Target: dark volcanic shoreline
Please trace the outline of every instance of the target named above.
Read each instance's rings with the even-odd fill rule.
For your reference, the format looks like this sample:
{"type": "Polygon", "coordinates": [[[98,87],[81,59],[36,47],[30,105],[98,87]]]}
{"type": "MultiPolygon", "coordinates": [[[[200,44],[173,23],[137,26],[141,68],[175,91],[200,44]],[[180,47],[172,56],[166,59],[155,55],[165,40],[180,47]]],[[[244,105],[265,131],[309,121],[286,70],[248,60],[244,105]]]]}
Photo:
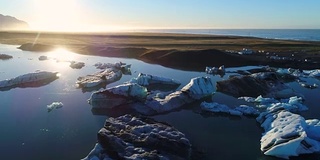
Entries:
{"type": "Polygon", "coordinates": [[[80,54],[102,56],[110,57],[133,58],[149,63],[157,64],[176,69],[198,71],[203,71],[206,66],[219,66],[224,65],[227,67],[234,67],[252,65],[267,65],[277,67],[287,67],[303,69],[311,69],[320,68],[320,42],[279,40],[274,40],[249,37],[227,36],[194,35],[184,34],[165,34],[143,33],[119,33],[97,34],[51,33],[38,33],[30,32],[26,33],[18,32],[0,32],[0,43],[21,45],[19,48],[23,50],[34,51],[48,51],[60,47],[66,48],[80,54]],[[249,48],[257,53],[248,55],[240,55],[236,53],[243,48],[249,48]]]}

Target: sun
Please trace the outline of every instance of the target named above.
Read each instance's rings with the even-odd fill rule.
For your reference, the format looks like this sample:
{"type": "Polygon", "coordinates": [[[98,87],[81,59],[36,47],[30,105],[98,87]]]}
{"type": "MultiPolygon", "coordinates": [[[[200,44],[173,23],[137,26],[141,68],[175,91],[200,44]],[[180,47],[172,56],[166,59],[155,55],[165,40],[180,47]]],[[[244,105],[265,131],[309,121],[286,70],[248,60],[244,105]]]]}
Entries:
{"type": "Polygon", "coordinates": [[[33,28],[37,30],[56,31],[75,31],[81,28],[82,23],[81,22],[82,12],[79,5],[77,4],[77,0],[33,0],[34,4],[34,17],[33,28]]]}

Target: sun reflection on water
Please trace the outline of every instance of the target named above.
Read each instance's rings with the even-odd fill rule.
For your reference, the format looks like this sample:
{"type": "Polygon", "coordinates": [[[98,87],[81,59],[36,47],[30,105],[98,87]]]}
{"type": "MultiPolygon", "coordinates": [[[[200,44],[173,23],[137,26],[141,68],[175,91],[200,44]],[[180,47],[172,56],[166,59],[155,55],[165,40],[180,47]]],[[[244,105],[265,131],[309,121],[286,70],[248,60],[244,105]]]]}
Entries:
{"type": "Polygon", "coordinates": [[[46,56],[47,56],[49,60],[53,60],[50,64],[50,68],[54,68],[55,70],[60,71],[68,68],[71,62],[73,61],[77,61],[78,57],[79,59],[78,55],[64,48],[59,48],[53,51],[49,52],[48,52],[46,56]]]}
{"type": "Polygon", "coordinates": [[[58,62],[66,62],[75,61],[76,57],[77,58],[75,53],[72,52],[66,49],[62,48],[59,48],[55,50],[48,53],[48,57],[53,59],[57,61],[58,62]]]}

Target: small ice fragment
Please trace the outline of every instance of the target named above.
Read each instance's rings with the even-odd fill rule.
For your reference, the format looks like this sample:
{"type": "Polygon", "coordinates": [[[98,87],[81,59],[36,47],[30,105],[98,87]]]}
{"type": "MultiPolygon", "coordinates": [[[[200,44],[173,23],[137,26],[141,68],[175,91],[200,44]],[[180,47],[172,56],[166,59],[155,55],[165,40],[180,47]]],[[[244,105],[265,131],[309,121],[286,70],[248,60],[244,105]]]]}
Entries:
{"type": "Polygon", "coordinates": [[[53,102],[52,104],[48,105],[47,106],[48,112],[52,111],[54,109],[58,109],[63,107],[63,103],[61,102],[53,102]]]}

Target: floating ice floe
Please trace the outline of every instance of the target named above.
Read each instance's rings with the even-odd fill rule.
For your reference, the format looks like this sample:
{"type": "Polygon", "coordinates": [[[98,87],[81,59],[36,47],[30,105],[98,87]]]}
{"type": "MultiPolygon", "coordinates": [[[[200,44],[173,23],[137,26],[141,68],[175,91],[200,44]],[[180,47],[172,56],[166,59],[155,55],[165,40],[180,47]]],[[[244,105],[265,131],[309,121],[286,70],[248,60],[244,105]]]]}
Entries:
{"type": "Polygon", "coordinates": [[[69,66],[74,69],[80,69],[84,67],[85,65],[85,63],[83,62],[79,62],[71,61],[69,66]]]}
{"type": "Polygon", "coordinates": [[[104,108],[107,109],[113,108],[116,106],[132,103],[138,102],[142,105],[132,105],[135,110],[140,113],[148,115],[161,113],[177,109],[186,104],[213,94],[214,92],[214,87],[210,78],[208,77],[198,77],[192,79],[189,84],[185,86],[180,90],[173,92],[148,92],[146,87],[141,86],[136,83],[128,83],[100,91],[94,92],[89,99],[89,103],[92,105],[93,109],[100,109],[104,108]]]}
{"type": "Polygon", "coordinates": [[[7,60],[13,58],[13,56],[5,54],[0,54],[0,59],[3,60],[7,60]]]}
{"type": "Polygon", "coordinates": [[[274,103],[278,103],[279,101],[273,98],[265,98],[260,95],[261,96],[256,97],[258,98],[248,97],[240,97],[237,99],[241,99],[247,101],[245,102],[254,103],[258,105],[256,106],[260,108],[264,108],[269,107],[267,106],[274,103]]]}
{"type": "Polygon", "coordinates": [[[140,73],[139,74],[137,78],[133,78],[128,82],[131,83],[136,83],[143,86],[146,86],[154,84],[161,85],[161,84],[170,85],[178,85],[182,84],[180,82],[173,79],[162,77],[146,74],[140,73]]]}
{"type": "Polygon", "coordinates": [[[120,70],[110,69],[106,69],[106,70],[98,72],[94,74],[88,75],[83,77],[79,77],[77,82],[75,83],[79,85],[79,87],[88,88],[97,86],[103,83],[110,83],[114,82],[118,80],[122,77],[122,73],[120,70]]]}
{"type": "Polygon", "coordinates": [[[93,65],[98,69],[106,69],[111,68],[115,70],[121,70],[123,74],[127,75],[131,75],[131,64],[127,64],[122,62],[110,63],[103,63],[99,62],[93,65]]]}
{"type": "Polygon", "coordinates": [[[126,65],[125,63],[119,62],[120,63],[115,63],[113,64],[109,63],[105,64],[99,63],[95,64],[95,66],[99,66],[102,68],[107,68],[102,71],[92,74],[83,77],[79,77],[77,82],[76,83],[79,87],[84,88],[89,88],[98,86],[104,84],[108,84],[119,80],[122,76],[122,74],[131,74],[130,67],[132,65],[126,65]]]}
{"type": "Polygon", "coordinates": [[[302,87],[310,89],[314,89],[318,88],[318,85],[314,83],[315,84],[310,84],[301,82],[299,83],[302,87]]]}
{"type": "Polygon", "coordinates": [[[120,62],[114,63],[103,63],[99,62],[93,65],[98,69],[104,69],[102,70],[109,68],[116,68],[120,69],[122,65],[123,66],[127,64],[125,63],[120,62]]]}
{"type": "Polygon", "coordinates": [[[48,112],[50,112],[54,109],[58,109],[63,107],[63,103],[61,102],[53,102],[52,104],[48,105],[47,106],[48,112]]]}
{"type": "Polygon", "coordinates": [[[167,95],[163,98],[161,98],[155,97],[146,101],[145,103],[147,107],[152,109],[153,110],[157,113],[167,112],[172,110],[177,109],[184,105],[208,96],[212,95],[214,92],[214,87],[210,78],[208,77],[199,77],[191,79],[190,83],[189,83],[180,90],[167,95]]]}
{"type": "Polygon", "coordinates": [[[91,98],[90,96],[89,102],[95,109],[104,108],[113,108],[124,104],[133,103],[131,102],[135,100],[139,100],[143,101],[146,98],[147,94],[147,89],[144,87],[137,84],[127,83],[129,84],[124,84],[120,85],[110,88],[92,93],[91,98]]]}
{"type": "Polygon", "coordinates": [[[273,109],[274,108],[283,108],[289,111],[296,112],[304,111],[308,110],[308,107],[304,105],[303,104],[303,98],[301,97],[294,96],[287,99],[275,100],[277,99],[271,98],[264,98],[261,96],[256,97],[258,98],[248,97],[240,97],[237,99],[242,99],[246,101],[251,103],[255,103],[256,107],[261,108],[273,109]]]}
{"type": "Polygon", "coordinates": [[[129,115],[125,115],[117,118],[108,118],[105,123],[104,127],[98,132],[98,142],[94,148],[83,160],[94,160],[117,159],[191,159],[191,144],[184,134],[172,127],[166,124],[160,123],[148,118],[139,118],[129,115]]]}
{"type": "Polygon", "coordinates": [[[278,68],[276,72],[282,74],[287,74],[297,77],[313,77],[317,78],[320,77],[320,69],[308,70],[293,69],[291,68],[286,69],[282,68],[278,68]]]}
{"type": "Polygon", "coordinates": [[[233,109],[232,109],[226,105],[217,103],[215,102],[207,103],[209,102],[202,102],[200,105],[202,110],[209,112],[216,113],[224,113],[232,115],[241,116],[241,115],[252,116],[258,116],[260,112],[256,109],[252,107],[245,105],[241,105],[233,109]]]}
{"type": "Polygon", "coordinates": [[[320,153],[320,123],[318,119],[306,120],[301,116],[297,114],[294,114],[284,109],[285,107],[281,108],[276,108],[270,109],[265,112],[261,113],[257,119],[261,126],[265,131],[262,135],[261,142],[261,151],[266,155],[274,156],[283,158],[287,159],[292,156],[297,156],[303,154],[316,153],[320,153]]]}
{"type": "Polygon", "coordinates": [[[40,56],[38,59],[41,61],[48,60],[48,57],[46,56],[40,56]]]}
{"type": "Polygon", "coordinates": [[[208,74],[212,74],[217,75],[215,74],[224,75],[226,71],[225,72],[225,68],[224,65],[221,66],[217,68],[218,67],[206,67],[205,72],[208,74]]]}
{"type": "Polygon", "coordinates": [[[217,91],[221,92],[237,97],[247,96],[254,97],[261,95],[268,97],[281,98],[286,98],[297,95],[301,96],[300,95],[294,91],[294,90],[283,83],[277,76],[274,72],[260,72],[262,73],[257,73],[249,75],[239,76],[230,78],[227,80],[225,80],[217,82],[216,87],[217,87],[217,91]]]}
{"type": "Polygon", "coordinates": [[[317,70],[306,71],[309,75],[311,77],[316,77],[316,78],[320,77],[320,69],[315,69],[317,70]]]}
{"type": "Polygon", "coordinates": [[[42,71],[38,72],[30,73],[23,75],[21,75],[15,78],[5,80],[1,81],[0,82],[0,90],[1,88],[12,87],[20,87],[27,84],[32,83],[38,82],[55,79],[58,78],[57,75],[58,72],[53,72],[42,71]]]}

